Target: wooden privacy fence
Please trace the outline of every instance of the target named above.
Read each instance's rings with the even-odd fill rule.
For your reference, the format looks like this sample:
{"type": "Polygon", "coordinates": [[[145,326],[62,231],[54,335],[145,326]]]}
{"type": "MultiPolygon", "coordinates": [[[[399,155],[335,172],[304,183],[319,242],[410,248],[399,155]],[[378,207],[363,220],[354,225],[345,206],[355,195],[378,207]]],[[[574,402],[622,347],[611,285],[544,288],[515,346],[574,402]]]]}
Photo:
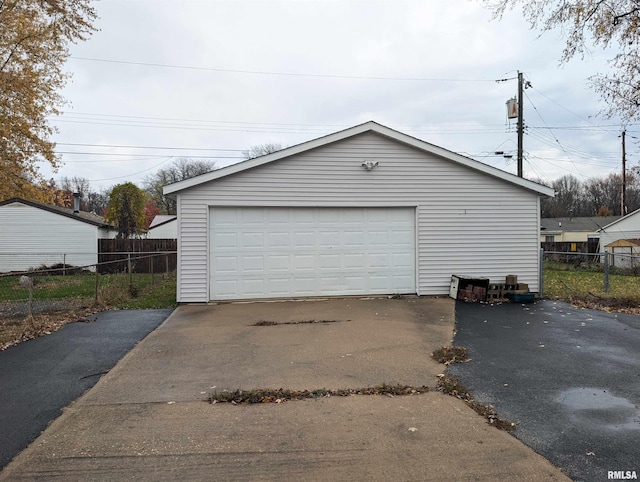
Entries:
{"type": "Polygon", "coordinates": [[[175,271],[177,264],[177,239],[99,239],[98,244],[98,270],[100,274],[105,274],[130,271],[137,273],[159,273],[175,271]]]}
{"type": "Polygon", "coordinates": [[[599,262],[599,257],[598,255],[600,246],[598,240],[583,242],[542,242],[541,246],[546,254],[545,258],[550,260],[564,262],[570,259],[573,264],[588,262],[599,262]]]}

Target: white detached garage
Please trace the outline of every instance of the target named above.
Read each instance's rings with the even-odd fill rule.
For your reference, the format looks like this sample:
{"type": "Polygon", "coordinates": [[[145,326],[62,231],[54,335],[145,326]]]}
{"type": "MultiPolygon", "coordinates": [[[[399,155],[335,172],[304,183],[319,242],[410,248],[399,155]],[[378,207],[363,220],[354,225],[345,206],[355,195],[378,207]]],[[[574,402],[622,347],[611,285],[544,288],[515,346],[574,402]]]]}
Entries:
{"type": "Polygon", "coordinates": [[[178,302],[317,296],[398,294],[438,295],[447,293],[451,274],[482,276],[498,280],[513,272],[534,291],[538,291],[540,195],[553,195],[553,190],[371,122],[165,187],[164,192],[177,198],[178,232],[178,302]]]}

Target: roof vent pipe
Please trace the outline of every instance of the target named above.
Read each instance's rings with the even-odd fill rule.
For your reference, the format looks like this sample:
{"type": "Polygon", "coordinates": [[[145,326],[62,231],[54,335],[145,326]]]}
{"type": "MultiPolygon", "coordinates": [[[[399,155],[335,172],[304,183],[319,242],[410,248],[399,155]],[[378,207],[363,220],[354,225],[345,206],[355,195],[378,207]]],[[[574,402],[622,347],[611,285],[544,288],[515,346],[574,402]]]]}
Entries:
{"type": "Polygon", "coordinates": [[[80,208],[80,193],[73,193],[73,213],[75,214],[79,214],[80,208]]]}

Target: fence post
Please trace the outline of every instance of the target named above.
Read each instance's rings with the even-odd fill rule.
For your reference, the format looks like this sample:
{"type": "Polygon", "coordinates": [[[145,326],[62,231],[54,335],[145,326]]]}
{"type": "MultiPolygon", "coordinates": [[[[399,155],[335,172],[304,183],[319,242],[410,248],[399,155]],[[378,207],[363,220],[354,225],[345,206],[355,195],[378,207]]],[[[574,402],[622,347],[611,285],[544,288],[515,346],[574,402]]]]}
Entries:
{"type": "Polygon", "coordinates": [[[539,298],[543,300],[544,294],[544,250],[542,247],[540,250],[540,256],[539,277],[539,298]]]}
{"type": "Polygon", "coordinates": [[[94,299],[94,305],[98,305],[98,300],[99,280],[99,276],[98,265],[96,265],[95,276],[95,280],[94,299]]]}
{"type": "Polygon", "coordinates": [[[31,283],[28,288],[29,290],[28,310],[29,315],[29,319],[33,319],[33,283],[31,283]]]}
{"type": "Polygon", "coordinates": [[[604,255],[605,260],[604,265],[604,290],[605,294],[608,294],[609,290],[609,253],[605,251],[605,257],[604,255]]]}
{"type": "Polygon", "coordinates": [[[166,253],[165,258],[166,274],[168,278],[169,272],[169,255],[167,254],[166,253]]]}
{"type": "Polygon", "coordinates": [[[154,264],[155,260],[154,255],[151,255],[149,258],[150,265],[151,281],[151,286],[153,287],[155,283],[154,282],[154,264]]]}
{"type": "Polygon", "coordinates": [[[132,274],[131,257],[131,253],[128,253],[127,259],[128,263],[129,283],[129,291],[132,292],[133,290],[133,281],[132,274]]]}
{"type": "Polygon", "coordinates": [[[66,274],[66,253],[63,253],[63,276],[67,275],[66,274]]]}

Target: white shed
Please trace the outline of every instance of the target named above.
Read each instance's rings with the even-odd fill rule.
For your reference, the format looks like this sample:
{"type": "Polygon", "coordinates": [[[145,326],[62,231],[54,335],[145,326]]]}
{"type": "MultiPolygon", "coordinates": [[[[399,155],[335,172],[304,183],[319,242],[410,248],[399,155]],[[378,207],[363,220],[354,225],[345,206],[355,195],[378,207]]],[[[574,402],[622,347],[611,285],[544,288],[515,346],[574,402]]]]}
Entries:
{"type": "Polygon", "coordinates": [[[117,233],[103,218],[94,214],[49,205],[18,198],[14,198],[0,202],[0,272],[23,271],[45,265],[63,264],[77,266],[85,266],[98,263],[98,239],[115,237],[117,233]]]}
{"type": "Polygon", "coordinates": [[[539,289],[539,248],[540,196],[553,196],[553,190],[370,121],[349,129],[164,187],[164,193],[177,198],[178,279],[177,298],[178,302],[289,297],[395,294],[446,295],[452,274],[488,277],[502,283],[507,274],[517,274],[520,282],[528,283],[532,292],[539,289]]]}
{"type": "Polygon", "coordinates": [[[177,239],[177,217],[174,215],[156,215],[150,225],[146,235],[147,239],[177,239]]]}

